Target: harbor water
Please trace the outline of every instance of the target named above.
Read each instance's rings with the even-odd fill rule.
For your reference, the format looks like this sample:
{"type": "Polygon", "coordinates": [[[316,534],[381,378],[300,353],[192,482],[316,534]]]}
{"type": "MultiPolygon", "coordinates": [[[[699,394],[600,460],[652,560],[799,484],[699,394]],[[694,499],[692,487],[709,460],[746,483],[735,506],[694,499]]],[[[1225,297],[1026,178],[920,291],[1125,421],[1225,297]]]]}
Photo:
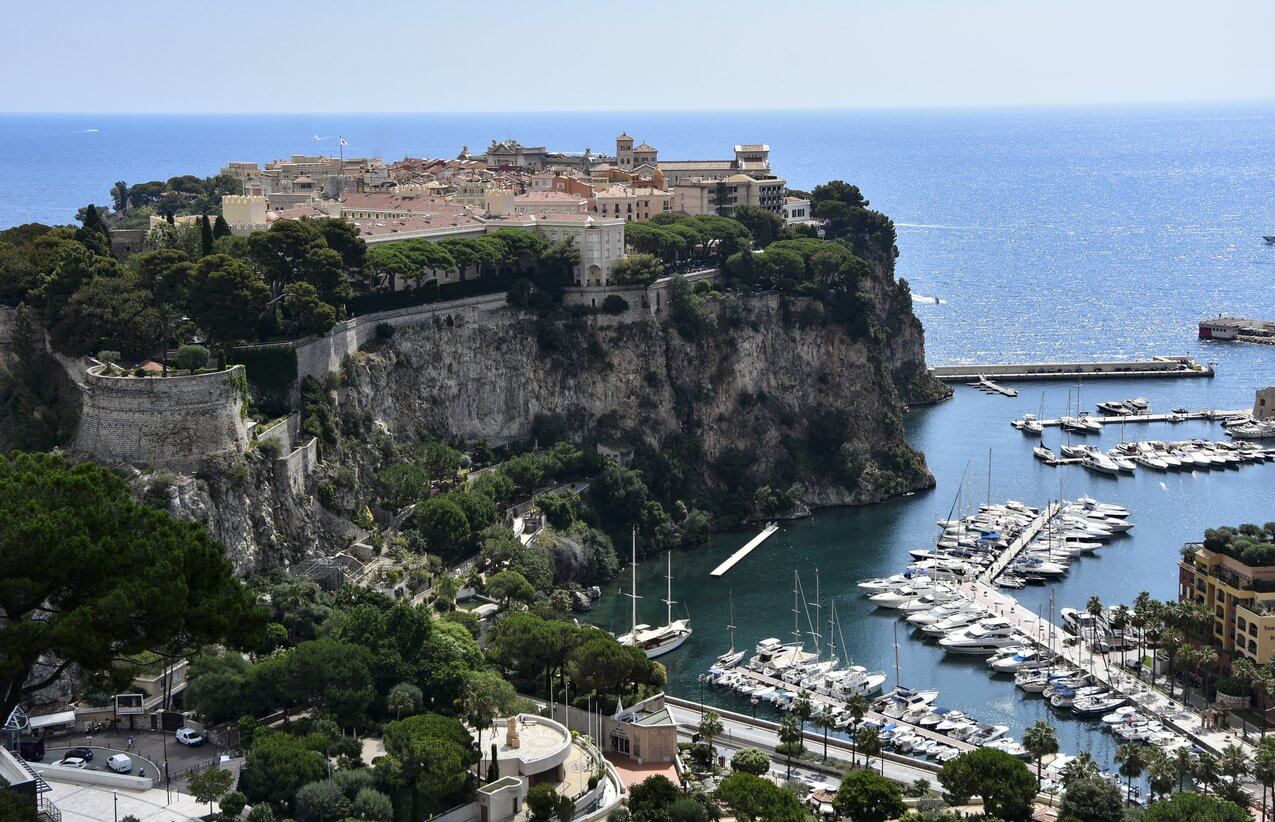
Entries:
{"type": "MultiPolygon", "coordinates": [[[[1037,507],[1056,497],[1088,496],[1129,507],[1135,527],[1090,555],[1080,557],[1057,583],[1011,591],[1026,607],[1047,611],[1052,593],[1055,607],[1084,608],[1089,596],[1098,595],[1105,604],[1129,603],[1144,589],[1158,599],[1176,599],[1179,547],[1216,525],[1275,519],[1275,462],[1203,471],[1155,471],[1140,466],[1132,476],[1107,477],[1075,465],[1050,467],[1033,458],[1031,448],[1038,441],[1009,426],[1025,412],[1038,413],[1043,394],[1046,413],[1057,417],[1075,396],[1078,385],[1057,382],[1015,383],[1020,396],[1008,399],[959,385],[950,402],[910,412],[906,420],[910,442],[923,451],[939,483],[936,489],[872,506],[826,510],[804,520],[790,521],[721,579],[708,576],[711,569],[752,537],[754,530],[717,534],[709,544],[673,553],[675,616],[690,616],[694,632],[681,648],[659,659],[667,666],[671,693],[746,712],[754,709],[743,696],[702,686],[697,680],[728,647],[729,600],[733,597],[737,648],[750,648],[766,636],[791,641],[794,571],[799,572],[806,597],[813,600],[816,568],[823,598],[834,598],[845,642],[841,657],[889,674],[887,688],[895,682],[894,632],[897,623],[899,675],[905,685],[941,690],[940,706],[960,709],[984,721],[1011,726],[1010,734],[1021,740],[1023,728],[1042,718],[1055,724],[1064,753],[1090,752],[1099,762],[1110,764],[1117,740],[1095,721],[1078,721],[1015,688],[1011,676],[990,677],[982,657],[951,655],[912,632],[896,611],[875,608],[855,585],[856,580],[901,572],[911,549],[931,547],[938,530],[935,521],[949,517],[959,487],[963,506],[1014,499],[1037,507]]],[[[1239,408],[1251,405],[1254,381],[1275,384],[1275,359],[1266,348],[1212,345],[1200,353],[1218,361],[1218,376],[1211,379],[1103,380],[1080,386],[1083,404],[1146,395],[1153,409],[1239,408]]],[[[1125,424],[1123,435],[1128,440],[1226,439],[1219,422],[1125,424]]],[[[660,561],[639,563],[639,620],[662,625],[665,565],[660,561]]],[[[617,582],[585,618],[608,629],[627,630],[628,601],[617,582]]],[[[1101,435],[1082,439],[1106,449],[1121,441],[1121,426],[1107,425],[1101,435]]],[[[1044,441],[1055,448],[1067,436],[1056,428],[1045,430],[1044,441]]],[[[809,630],[803,605],[799,627],[809,630]]]]}

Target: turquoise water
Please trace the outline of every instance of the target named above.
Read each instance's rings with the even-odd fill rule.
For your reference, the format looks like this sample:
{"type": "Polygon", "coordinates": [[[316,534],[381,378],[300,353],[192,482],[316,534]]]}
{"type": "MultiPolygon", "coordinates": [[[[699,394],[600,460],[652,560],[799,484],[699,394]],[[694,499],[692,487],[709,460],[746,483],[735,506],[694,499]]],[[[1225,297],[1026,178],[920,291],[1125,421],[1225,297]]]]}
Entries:
{"type": "MultiPolygon", "coordinates": [[[[106,202],[109,185],[188,173],[211,174],[226,160],[263,160],[325,148],[311,134],[344,134],[353,154],[453,156],[462,143],[479,150],[493,136],[562,149],[607,148],[622,129],[659,147],[664,158],[727,156],[734,142],[768,141],[775,170],[801,189],[836,176],[854,182],[898,225],[898,273],[911,282],[932,362],[1091,358],[1183,353],[1218,362],[1216,379],[1092,383],[1084,387],[1085,404],[1146,394],[1156,409],[1251,406],[1254,388],[1275,384],[1275,349],[1197,343],[1194,322],[1221,310],[1275,318],[1275,249],[1264,246],[1260,235],[1275,233],[1275,106],[876,112],[804,112],[227,117],[0,116],[0,151],[9,161],[0,180],[0,227],[29,221],[64,222],[86,201],[106,202]]],[[[792,570],[812,588],[817,567],[825,595],[836,595],[850,657],[872,668],[893,671],[892,612],[874,612],[853,586],[855,579],[898,571],[911,548],[927,546],[967,474],[967,496],[986,497],[988,451],[992,451],[991,498],[1040,505],[1053,496],[1085,493],[1130,507],[1137,525],[1131,534],[1079,563],[1053,589],[1058,607],[1081,606],[1092,593],[1109,603],[1129,602],[1143,589],[1162,599],[1175,597],[1178,547],[1214,524],[1275,520],[1275,464],[1193,474],[1144,471],[1114,480],[1034,461],[1030,442],[1007,422],[1041,404],[1057,416],[1072,385],[1020,383],[1018,399],[989,397],[961,386],[951,402],[908,414],[909,438],[926,454],[938,488],[873,507],[828,511],[788,525],[721,581],[707,573],[752,533],[720,534],[707,546],[674,554],[676,591],[696,629],[684,648],[665,657],[672,692],[698,698],[697,677],[726,646],[727,591],[733,592],[740,646],[791,631],[792,570]]],[[[1051,716],[1039,699],[1027,699],[1006,679],[990,679],[980,659],[952,659],[900,631],[900,665],[904,682],[942,690],[942,703],[1021,730],[1038,718],[1056,718],[1063,749],[1110,761],[1113,739],[1088,724],[1051,716]]],[[[1128,438],[1221,436],[1219,427],[1197,422],[1128,427],[1128,438]]],[[[660,619],[663,561],[641,566],[644,620],[660,619]]],[[[610,591],[589,618],[608,627],[627,628],[627,608],[610,591]]],[[[1018,593],[1031,608],[1047,601],[1050,588],[1028,588],[1018,593]]],[[[723,693],[704,696],[745,711],[749,706],[723,693]]],[[[1100,442],[1111,445],[1122,433],[1109,425],[1100,442]]]]}

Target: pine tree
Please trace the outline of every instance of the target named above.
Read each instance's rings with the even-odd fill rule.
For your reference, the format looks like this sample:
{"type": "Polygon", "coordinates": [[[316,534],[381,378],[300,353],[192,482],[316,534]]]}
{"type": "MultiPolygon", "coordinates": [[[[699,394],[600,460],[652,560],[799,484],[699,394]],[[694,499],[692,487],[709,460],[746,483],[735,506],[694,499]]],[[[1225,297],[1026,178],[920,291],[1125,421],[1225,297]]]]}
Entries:
{"type": "Polygon", "coordinates": [[[207,214],[202,214],[199,223],[201,247],[201,252],[204,257],[211,254],[213,250],[214,235],[212,227],[207,214]]]}
{"type": "Polygon", "coordinates": [[[230,236],[232,232],[228,223],[222,215],[218,215],[213,226],[213,235],[214,239],[220,239],[221,237],[230,236]]]}

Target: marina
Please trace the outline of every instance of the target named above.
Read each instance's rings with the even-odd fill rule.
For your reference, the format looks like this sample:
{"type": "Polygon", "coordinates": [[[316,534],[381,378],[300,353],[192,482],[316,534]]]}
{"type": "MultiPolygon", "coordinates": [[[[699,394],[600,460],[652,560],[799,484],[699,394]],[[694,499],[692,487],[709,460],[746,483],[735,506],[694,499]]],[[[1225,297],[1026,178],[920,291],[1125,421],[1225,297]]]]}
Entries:
{"type": "Polygon", "coordinates": [[[969,383],[969,385],[990,394],[998,394],[1008,397],[1014,397],[1018,396],[1018,390],[1001,385],[981,375],[976,382],[969,383]]]}
{"type": "Polygon", "coordinates": [[[777,531],[779,527],[776,522],[769,522],[762,531],[710,572],[711,577],[720,577],[725,575],[728,571],[745,558],[756,548],[777,531]]]}
{"type": "MultiPolygon", "coordinates": [[[[1177,548],[1215,525],[1268,520],[1273,475],[1259,470],[1141,470],[1115,481],[1089,472],[1059,472],[1037,460],[1005,458],[1036,442],[1004,424],[1029,412],[1067,406],[1068,384],[1057,381],[1018,385],[1019,398],[992,398],[960,384],[951,402],[911,411],[904,419],[910,442],[924,451],[939,488],[871,506],[819,510],[810,518],[789,521],[765,543],[765,573],[730,574],[734,619],[729,618],[728,597],[711,572],[757,532],[717,533],[706,546],[673,553],[675,586],[697,629],[680,649],[659,659],[668,669],[669,693],[747,715],[774,719],[779,711],[772,703],[697,681],[728,647],[726,625],[735,625],[742,650],[771,635],[786,621],[791,631],[792,584],[774,584],[798,571],[806,578],[817,567],[845,628],[845,644],[838,653],[869,668],[890,670],[897,651],[905,685],[941,692],[936,704],[1009,729],[1005,735],[1021,741],[1026,728],[1043,719],[1055,727],[1062,752],[1090,754],[1101,765],[1112,768],[1115,748],[1124,741],[1097,718],[1079,717],[1017,687],[1011,675],[989,676],[984,657],[947,652],[934,641],[912,641],[904,632],[921,630],[895,610],[873,607],[852,584],[857,579],[894,576],[909,562],[910,551],[934,546],[935,520],[949,516],[953,496],[972,454],[1001,453],[990,474],[992,491],[1026,500],[1090,495],[1136,512],[1137,526],[1091,555],[1081,555],[1063,573],[1007,590],[1026,612],[1049,614],[1049,601],[1082,609],[1091,595],[1106,603],[1129,602],[1142,589],[1161,600],[1177,599],[1177,548]],[[897,624],[900,644],[896,650],[891,636],[897,624]]],[[[1224,368],[1216,380],[1160,380],[1104,383],[1104,398],[1145,395],[1152,409],[1235,409],[1252,405],[1254,385],[1275,384],[1275,365],[1265,361],[1266,348],[1241,346],[1219,349],[1224,368]]],[[[585,618],[596,624],[628,630],[630,603],[609,588],[585,618]]],[[[1222,433],[1214,420],[1192,418],[1172,426],[1172,441],[1214,440],[1222,433]]],[[[664,590],[667,559],[660,554],[640,563],[640,585],[646,590],[664,590]]],[[[1084,440],[1106,451],[1119,445],[1121,427],[1109,425],[1084,440]]],[[[665,616],[665,606],[644,599],[639,619],[654,624],[665,616]]],[[[847,739],[847,731],[832,730],[833,738],[847,739]]]]}
{"type": "Polygon", "coordinates": [[[953,365],[929,367],[931,374],[942,381],[963,383],[993,379],[999,382],[1036,380],[1105,379],[1184,377],[1211,377],[1215,375],[1212,364],[1201,365],[1191,356],[1174,355],[1154,357],[1142,360],[1114,361],[953,365]]]}

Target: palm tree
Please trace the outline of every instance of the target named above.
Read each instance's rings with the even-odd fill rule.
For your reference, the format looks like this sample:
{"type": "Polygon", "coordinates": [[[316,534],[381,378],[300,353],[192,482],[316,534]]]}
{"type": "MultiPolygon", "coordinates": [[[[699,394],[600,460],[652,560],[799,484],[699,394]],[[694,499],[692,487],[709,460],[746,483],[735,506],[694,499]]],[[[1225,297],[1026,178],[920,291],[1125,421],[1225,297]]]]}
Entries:
{"type": "MultiPolygon", "coordinates": [[[[1094,649],[1097,645],[1098,634],[1097,621],[1103,614],[1103,605],[1100,598],[1095,594],[1088,599],[1086,606],[1086,611],[1094,620],[1094,626],[1091,631],[1089,643],[1091,671],[1094,653],[1094,649]]],[[[1105,667],[1105,653],[1103,657],[1105,667]]],[[[1082,642],[1084,640],[1082,631],[1082,642]]]]}
{"type": "Polygon", "coordinates": [[[395,712],[396,719],[401,719],[404,713],[411,715],[419,712],[423,701],[423,695],[420,688],[410,683],[399,683],[390,690],[387,696],[387,707],[395,712]]]}
{"type": "Polygon", "coordinates": [[[836,727],[836,718],[829,706],[825,706],[820,712],[815,715],[814,720],[815,726],[823,731],[823,761],[827,762],[828,746],[828,739],[829,731],[836,727]]]}
{"type": "MultiPolygon", "coordinates": [[[[872,726],[867,726],[862,731],[862,739],[859,740],[859,747],[865,751],[866,764],[870,769],[871,758],[880,754],[881,748],[881,742],[878,729],[872,726]]],[[[884,769],[884,760],[882,760],[882,772],[884,769]]]]}
{"type": "Polygon", "coordinates": [[[1111,628],[1119,633],[1119,644],[1122,651],[1124,650],[1125,630],[1129,625],[1132,617],[1132,613],[1126,605],[1120,604],[1116,608],[1112,616],[1111,623],[1111,628]]]}
{"type": "Polygon", "coordinates": [[[852,768],[857,764],[857,757],[858,729],[869,707],[868,699],[862,693],[854,693],[848,697],[845,703],[846,710],[850,714],[852,721],[852,768]]]}
{"type": "Polygon", "coordinates": [[[1190,647],[1185,641],[1179,629],[1171,626],[1163,629],[1160,636],[1160,646],[1164,648],[1168,657],[1168,682],[1170,699],[1174,697],[1175,687],[1176,661],[1183,649],[1190,647]]]}
{"type": "Polygon", "coordinates": [[[1149,751],[1147,769],[1151,794],[1151,799],[1154,803],[1157,794],[1162,797],[1172,791],[1177,776],[1173,762],[1159,748],[1149,747],[1149,751]]]}
{"type": "Polygon", "coordinates": [[[1063,768],[1061,779],[1064,789],[1077,780],[1097,777],[1101,771],[1088,752],[1081,752],[1063,768]]]}
{"type": "Polygon", "coordinates": [[[1040,720],[1025,730],[1023,741],[1024,746],[1036,760],[1038,783],[1041,778],[1042,759],[1044,755],[1054,754],[1058,752],[1059,748],[1056,732],[1047,722],[1040,720]]]}
{"type": "Polygon", "coordinates": [[[1138,777],[1142,774],[1146,761],[1146,756],[1142,745],[1134,743],[1128,743],[1117,746],[1116,759],[1120,763],[1119,774],[1126,777],[1126,797],[1130,794],[1132,779],[1138,777]]]}
{"type": "Polygon", "coordinates": [[[1219,778],[1218,761],[1216,757],[1209,753],[1205,752],[1199,755],[1195,762],[1193,773],[1195,781],[1206,790],[1211,790],[1217,783],[1219,778]]]}
{"type": "Polygon", "coordinates": [[[1153,623],[1154,609],[1154,602],[1147,591],[1141,591],[1135,599],[1134,604],[1134,612],[1131,624],[1137,632],[1139,656],[1138,655],[1139,665],[1138,676],[1141,680],[1141,664],[1145,654],[1145,631],[1153,623]]]}
{"type": "Polygon", "coordinates": [[[702,714],[699,722],[698,729],[700,735],[709,748],[714,760],[716,756],[715,749],[713,745],[715,738],[721,735],[724,729],[723,723],[719,714],[714,711],[710,710],[702,714]]]}
{"type": "Polygon", "coordinates": [[[1218,760],[1218,768],[1222,774],[1230,778],[1233,783],[1240,784],[1243,778],[1249,774],[1250,766],[1248,756],[1239,744],[1231,744],[1223,749],[1218,760]]]}
{"type": "Polygon", "coordinates": [[[788,713],[781,720],[778,736],[781,744],[775,749],[786,756],[787,762],[787,776],[791,779],[792,761],[794,755],[800,756],[803,748],[802,742],[804,735],[800,720],[792,713],[788,713]]]}
{"type": "Polygon", "coordinates": [[[804,725],[809,720],[813,713],[813,705],[810,693],[805,690],[801,690],[794,702],[793,711],[804,725]]]}
{"type": "Polygon", "coordinates": [[[1275,744],[1263,738],[1253,762],[1252,775],[1262,786],[1262,820],[1267,820],[1267,800],[1268,790],[1275,786],[1275,744]]]}
{"type": "Polygon", "coordinates": [[[1177,775],[1178,789],[1180,791],[1184,789],[1186,777],[1193,773],[1193,758],[1189,748],[1181,747],[1175,751],[1172,762],[1175,771],[1177,775]]]}

